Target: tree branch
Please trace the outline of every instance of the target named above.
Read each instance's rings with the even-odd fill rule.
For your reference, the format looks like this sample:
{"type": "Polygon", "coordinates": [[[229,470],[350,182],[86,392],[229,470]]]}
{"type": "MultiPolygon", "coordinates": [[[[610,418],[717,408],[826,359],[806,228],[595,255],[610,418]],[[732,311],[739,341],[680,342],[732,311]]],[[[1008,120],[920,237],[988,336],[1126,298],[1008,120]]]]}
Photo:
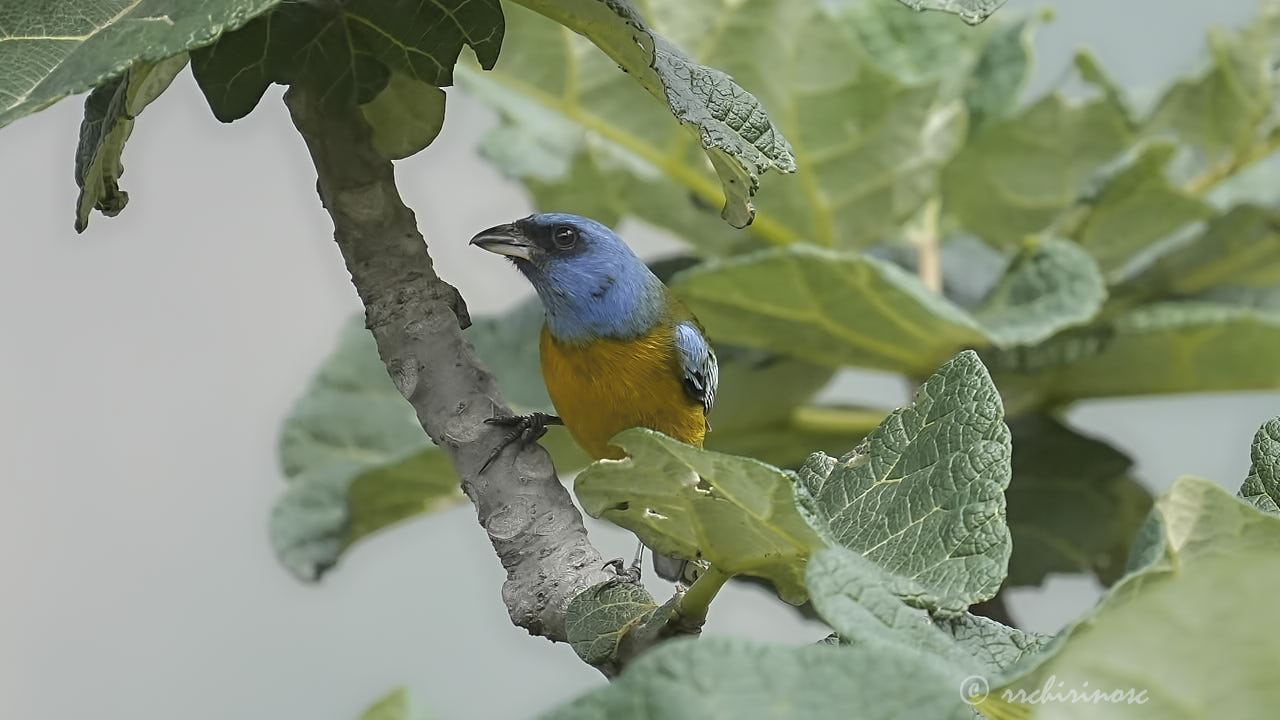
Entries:
{"type": "Polygon", "coordinates": [[[496,413],[510,414],[493,375],[479,362],[460,330],[471,323],[458,291],[437,276],[413,214],[398,195],[392,163],[379,155],[371,144],[369,128],[355,105],[324,104],[316,93],[300,87],[292,87],[284,99],[312,157],[318,176],[318,193],[335,226],[335,238],[366,311],[366,321],[392,380],[414,409],[425,431],[448,455],[508,575],[501,592],[513,624],[555,641],[566,641],[564,617],[569,602],[584,589],[609,579],[598,551],[589,543],[581,516],[557,476],[548,454],[536,444],[503,453],[481,474],[481,466],[506,431],[483,422],[496,413]]]}

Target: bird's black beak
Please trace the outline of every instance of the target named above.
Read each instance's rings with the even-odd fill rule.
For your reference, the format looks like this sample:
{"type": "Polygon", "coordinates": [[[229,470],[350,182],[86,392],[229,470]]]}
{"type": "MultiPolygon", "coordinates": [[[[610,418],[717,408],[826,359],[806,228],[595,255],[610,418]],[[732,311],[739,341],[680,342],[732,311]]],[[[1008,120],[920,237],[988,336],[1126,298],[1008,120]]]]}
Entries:
{"type": "Polygon", "coordinates": [[[533,244],[515,224],[509,223],[490,228],[479,233],[471,239],[470,244],[476,246],[493,253],[526,260],[530,260],[534,249],[533,244]]]}

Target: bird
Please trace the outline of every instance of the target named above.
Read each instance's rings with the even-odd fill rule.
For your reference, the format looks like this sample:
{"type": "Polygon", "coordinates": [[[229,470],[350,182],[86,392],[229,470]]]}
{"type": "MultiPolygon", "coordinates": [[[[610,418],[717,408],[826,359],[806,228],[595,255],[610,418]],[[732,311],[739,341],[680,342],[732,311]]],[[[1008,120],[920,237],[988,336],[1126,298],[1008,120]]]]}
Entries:
{"type": "MultiPolygon", "coordinates": [[[[701,323],[614,231],[596,220],[568,213],[551,212],[535,214],[479,232],[470,244],[509,259],[534,288],[546,313],[539,341],[541,372],[556,414],[499,415],[488,422],[512,428],[485,466],[512,444],[531,442],[545,433],[548,425],[562,424],[586,454],[596,459],[625,457],[623,451],[609,442],[618,432],[635,427],[648,428],[695,447],[702,447],[710,425],[708,418],[715,401],[719,378],[717,358],[701,323]]],[[[653,553],[653,565],[659,577],[681,583],[692,581],[701,565],[653,553]]],[[[638,583],[642,543],[630,567],[623,569],[621,558],[609,562],[618,575],[638,583]]]]}

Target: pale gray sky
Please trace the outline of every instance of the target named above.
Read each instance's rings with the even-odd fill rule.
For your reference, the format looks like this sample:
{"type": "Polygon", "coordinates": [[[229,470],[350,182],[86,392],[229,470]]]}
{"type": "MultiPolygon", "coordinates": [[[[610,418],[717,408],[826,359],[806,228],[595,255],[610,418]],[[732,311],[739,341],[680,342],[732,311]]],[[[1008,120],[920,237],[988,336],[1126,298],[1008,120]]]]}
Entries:
{"type": "MultiPolygon", "coordinates": [[[[72,231],[72,158],[82,105],[77,97],[0,131],[0,231],[6,253],[0,271],[0,479],[0,717],[23,720],[175,718],[350,718],[394,685],[410,685],[421,705],[448,719],[530,716],[603,681],[565,647],[530,638],[508,624],[498,593],[503,573],[468,507],[403,525],[360,544],[320,586],[301,586],[277,565],[266,541],[266,517],[282,486],[274,452],[278,425],[357,304],[314,190],[314,174],[274,89],[251,116],[230,126],[215,122],[186,72],[142,117],[125,155],[130,206],[116,219],[95,215],[85,236],[72,231]]],[[[472,147],[492,118],[454,92],[444,133],[434,146],[398,167],[402,192],[416,211],[442,275],[459,287],[476,313],[503,309],[526,292],[512,271],[465,246],[473,231],[528,212],[524,194],[473,155],[472,147]]],[[[1124,84],[1150,86],[1194,67],[1208,24],[1239,25],[1254,13],[1253,1],[1072,0],[1040,34],[1039,89],[1061,76],[1073,49],[1086,43],[1124,84]]],[[[1073,419],[1135,454],[1143,478],[1161,488],[1183,473],[1204,475],[1234,488],[1247,470],[1249,439],[1261,421],[1280,412],[1280,393],[1093,403],[1073,411],[1073,419]]],[[[824,634],[759,592],[732,588],[715,606],[707,632],[804,641],[824,634]]],[[[1052,630],[1090,604],[1095,589],[1088,580],[1054,580],[1047,592],[1018,595],[1014,608],[1033,629],[1052,630]]],[[[608,554],[629,555],[633,543],[624,533],[595,524],[592,533],[608,554]]],[[[1012,0],[1004,13],[1041,5],[1012,0]]],[[[659,244],[646,236],[638,243],[651,255],[659,244]]]]}

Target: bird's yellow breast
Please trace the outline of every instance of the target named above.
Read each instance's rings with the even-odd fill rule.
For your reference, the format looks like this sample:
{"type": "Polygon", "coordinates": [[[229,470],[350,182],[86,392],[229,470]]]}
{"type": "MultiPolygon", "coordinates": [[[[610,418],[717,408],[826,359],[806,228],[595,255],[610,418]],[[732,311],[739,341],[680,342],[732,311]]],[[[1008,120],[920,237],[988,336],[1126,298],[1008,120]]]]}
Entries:
{"type": "Polygon", "coordinates": [[[542,374],[551,399],[566,427],[581,447],[594,458],[621,458],[623,453],[608,441],[620,431],[634,427],[646,427],[701,448],[705,433],[705,414],[702,405],[687,394],[683,385],[683,375],[672,330],[666,323],[646,336],[631,340],[602,339],[579,345],[563,343],[553,338],[544,325],[540,343],[542,374]]]}

